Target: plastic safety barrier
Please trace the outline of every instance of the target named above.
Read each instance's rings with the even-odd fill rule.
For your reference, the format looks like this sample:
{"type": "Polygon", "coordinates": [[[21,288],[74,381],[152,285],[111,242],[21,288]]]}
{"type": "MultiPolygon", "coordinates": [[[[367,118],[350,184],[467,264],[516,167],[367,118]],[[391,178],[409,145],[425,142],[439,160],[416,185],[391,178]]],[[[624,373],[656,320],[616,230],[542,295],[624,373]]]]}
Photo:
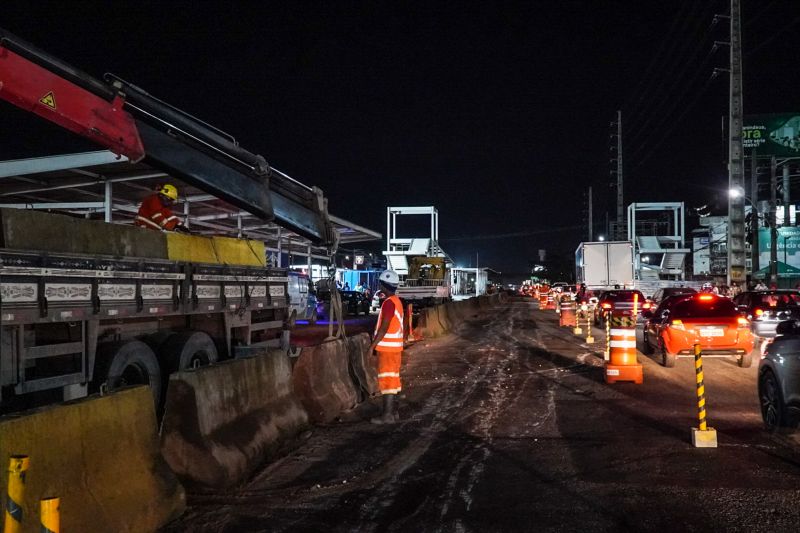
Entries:
{"type": "Polygon", "coordinates": [[[354,407],[358,402],[358,393],[350,375],[348,349],[344,340],[338,339],[318,345],[304,348],[293,370],[292,376],[295,392],[308,413],[310,420],[315,423],[326,423],[332,421],[343,411],[354,407]]]}
{"type": "Polygon", "coordinates": [[[162,434],[162,452],[169,465],[183,481],[190,485],[218,488],[227,487],[242,481],[284,444],[308,426],[308,416],[293,390],[290,361],[285,352],[274,350],[250,358],[233,360],[191,371],[178,372],[171,376],[168,388],[162,434]]]}
{"type": "MultiPolygon", "coordinates": [[[[29,455],[30,464],[26,477],[25,497],[22,503],[24,531],[38,531],[40,499],[53,496],[60,496],[61,524],[64,531],[153,531],[180,515],[185,508],[185,493],[177,478],[168,467],[159,451],[156,419],[151,393],[148,387],[136,387],[101,397],[95,396],[68,404],[53,406],[28,414],[0,419],[0,456],[7,458],[13,454],[29,455]]],[[[5,488],[8,474],[3,468],[0,483],[5,488]]]]}

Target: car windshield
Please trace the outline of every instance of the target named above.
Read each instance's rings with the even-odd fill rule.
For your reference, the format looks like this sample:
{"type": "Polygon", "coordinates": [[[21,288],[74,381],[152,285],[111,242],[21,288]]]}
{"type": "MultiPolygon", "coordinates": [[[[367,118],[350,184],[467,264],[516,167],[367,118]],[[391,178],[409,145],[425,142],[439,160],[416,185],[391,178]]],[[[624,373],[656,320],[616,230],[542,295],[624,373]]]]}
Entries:
{"type": "Polygon", "coordinates": [[[771,307],[787,307],[800,305],[800,293],[778,292],[771,293],[754,295],[754,304],[758,306],[771,307]]]}
{"type": "Polygon", "coordinates": [[[676,303],[671,314],[673,318],[720,317],[733,317],[738,315],[737,309],[731,300],[724,298],[700,299],[692,298],[676,303]]]}

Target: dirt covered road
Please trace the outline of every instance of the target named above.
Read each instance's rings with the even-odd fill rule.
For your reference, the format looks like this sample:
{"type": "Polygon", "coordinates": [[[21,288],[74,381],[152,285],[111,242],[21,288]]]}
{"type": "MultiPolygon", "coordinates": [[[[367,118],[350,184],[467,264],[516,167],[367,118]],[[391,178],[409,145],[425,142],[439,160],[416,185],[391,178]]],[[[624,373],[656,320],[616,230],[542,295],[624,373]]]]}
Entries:
{"type": "Polygon", "coordinates": [[[679,360],[675,368],[665,369],[643,355],[644,385],[603,383],[601,342],[589,347],[567,329],[558,329],[554,312],[539,311],[530,299],[512,299],[486,319],[467,323],[445,338],[422,342],[407,351],[403,369],[404,389],[400,424],[390,427],[374,426],[363,420],[376,408],[369,404],[329,427],[317,427],[293,453],[263,469],[249,484],[223,494],[190,494],[190,510],[167,531],[456,531],[796,531],[800,522],[800,464],[793,439],[769,436],[762,430],[755,390],[756,368],[742,369],[727,360],[709,360],[706,365],[709,422],[718,429],[718,449],[694,449],[690,442],[690,429],[694,422],[694,372],[691,360],[679,360]]]}

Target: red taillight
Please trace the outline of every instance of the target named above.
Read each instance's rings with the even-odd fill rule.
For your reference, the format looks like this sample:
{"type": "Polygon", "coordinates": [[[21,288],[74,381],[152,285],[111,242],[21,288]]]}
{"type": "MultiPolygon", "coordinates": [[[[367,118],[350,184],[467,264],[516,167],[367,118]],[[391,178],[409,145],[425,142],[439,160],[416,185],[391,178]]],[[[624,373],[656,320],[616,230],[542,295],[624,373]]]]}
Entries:
{"type": "Polygon", "coordinates": [[[759,308],[755,309],[754,314],[757,317],[759,317],[763,315],[764,311],[761,309],[757,309],[759,308]]]}
{"type": "Polygon", "coordinates": [[[683,324],[681,320],[677,319],[673,319],[670,323],[670,327],[677,330],[685,331],[684,325],[683,324]]]}
{"type": "Polygon", "coordinates": [[[609,303],[603,303],[602,306],[603,309],[611,309],[612,307],[613,306],[609,303]]]}
{"type": "Polygon", "coordinates": [[[699,300],[705,301],[709,301],[714,299],[714,296],[709,294],[702,294],[699,296],[699,300]]]}
{"type": "Polygon", "coordinates": [[[642,305],[642,309],[649,309],[651,308],[651,304],[650,302],[646,302],[642,305]]]}
{"type": "Polygon", "coordinates": [[[742,317],[738,317],[737,320],[739,330],[740,329],[748,328],[750,327],[750,323],[749,322],[746,318],[742,317]]]}

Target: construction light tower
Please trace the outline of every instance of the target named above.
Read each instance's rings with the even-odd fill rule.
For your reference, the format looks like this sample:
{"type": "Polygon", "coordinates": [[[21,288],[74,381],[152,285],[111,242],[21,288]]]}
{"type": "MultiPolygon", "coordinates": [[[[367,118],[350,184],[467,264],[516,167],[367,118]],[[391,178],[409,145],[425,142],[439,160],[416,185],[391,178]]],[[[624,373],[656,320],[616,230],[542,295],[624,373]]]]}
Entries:
{"type": "MultiPolygon", "coordinates": [[[[740,0],[730,0],[730,79],[729,106],[729,157],[728,166],[730,190],[744,190],[742,127],[743,123],[742,55],[741,50],[741,9],[740,0]]],[[[727,253],[728,257],[727,280],[729,286],[733,281],[742,286],[746,280],[745,269],[745,234],[744,195],[736,197],[728,196],[728,232],[727,253]]]]}

